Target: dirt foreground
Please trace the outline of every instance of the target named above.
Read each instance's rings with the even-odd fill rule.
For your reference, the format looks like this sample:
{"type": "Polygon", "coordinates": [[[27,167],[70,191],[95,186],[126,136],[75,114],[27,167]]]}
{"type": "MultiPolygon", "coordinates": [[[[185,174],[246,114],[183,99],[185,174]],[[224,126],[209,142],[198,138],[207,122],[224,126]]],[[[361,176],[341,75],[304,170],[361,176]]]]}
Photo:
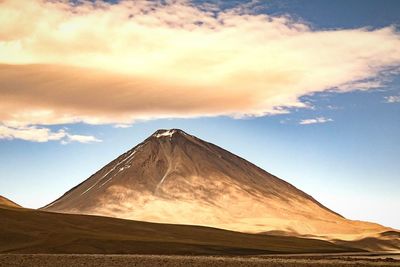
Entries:
{"type": "Polygon", "coordinates": [[[22,266],[26,267],[37,266],[43,267],[74,266],[117,267],[123,267],[127,266],[144,267],[162,266],[169,267],[191,266],[195,267],[206,266],[217,266],[226,267],[230,266],[251,267],[283,267],[328,266],[342,266],[351,267],[374,266],[400,266],[400,261],[397,256],[385,255],[381,257],[376,257],[328,256],[286,256],[282,257],[278,256],[227,257],[213,256],[171,256],[149,255],[81,255],[39,254],[0,254],[0,267],[7,267],[22,266]]]}

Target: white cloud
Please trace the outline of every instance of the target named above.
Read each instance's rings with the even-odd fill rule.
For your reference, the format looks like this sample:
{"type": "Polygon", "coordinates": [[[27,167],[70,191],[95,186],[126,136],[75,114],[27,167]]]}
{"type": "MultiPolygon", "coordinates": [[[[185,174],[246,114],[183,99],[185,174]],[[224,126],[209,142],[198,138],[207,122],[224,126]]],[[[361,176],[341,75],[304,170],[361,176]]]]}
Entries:
{"type": "Polygon", "coordinates": [[[306,119],[302,120],[298,123],[302,125],[313,124],[324,123],[334,121],[330,118],[320,117],[316,117],[318,118],[306,119]]]}
{"type": "Polygon", "coordinates": [[[129,128],[133,126],[130,124],[116,124],[112,127],[117,128],[129,128]]]}
{"type": "Polygon", "coordinates": [[[98,142],[102,142],[102,140],[98,139],[97,138],[93,136],[83,135],[77,135],[67,134],[68,142],[74,142],[87,143],[98,142]]]}
{"type": "Polygon", "coordinates": [[[118,4],[110,4],[100,1],[85,1],[81,4],[73,5],[68,1],[12,0],[2,0],[0,7],[0,123],[16,126],[63,124],[81,122],[93,124],[129,124],[137,120],[228,115],[236,118],[288,112],[287,107],[308,107],[299,98],[305,95],[331,90],[345,92],[357,89],[370,90],[381,86],[386,79],[385,73],[391,73],[400,66],[400,35],[393,26],[373,30],[366,28],[342,30],[312,30],[305,24],[294,21],[287,17],[279,17],[242,13],[250,7],[224,11],[201,9],[185,1],[167,1],[165,5],[157,1],[122,1],[118,4]]]}
{"type": "Polygon", "coordinates": [[[385,97],[385,102],[388,103],[400,103],[400,96],[395,96],[396,95],[392,96],[389,96],[385,97]]]}
{"type": "Polygon", "coordinates": [[[55,132],[48,128],[41,127],[35,126],[26,126],[12,127],[0,124],[0,140],[3,139],[9,140],[18,139],[28,141],[37,142],[60,141],[61,143],[72,142],[88,143],[93,142],[98,142],[102,141],[93,136],[79,135],[74,135],[70,134],[63,129],[61,129],[55,132]]]}
{"type": "Polygon", "coordinates": [[[4,125],[0,125],[0,139],[20,139],[28,141],[41,142],[45,142],[50,141],[59,140],[65,137],[66,133],[63,129],[56,132],[52,132],[49,128],[39,128],[35,126],[15,127],[8,127],[4,125]]]}

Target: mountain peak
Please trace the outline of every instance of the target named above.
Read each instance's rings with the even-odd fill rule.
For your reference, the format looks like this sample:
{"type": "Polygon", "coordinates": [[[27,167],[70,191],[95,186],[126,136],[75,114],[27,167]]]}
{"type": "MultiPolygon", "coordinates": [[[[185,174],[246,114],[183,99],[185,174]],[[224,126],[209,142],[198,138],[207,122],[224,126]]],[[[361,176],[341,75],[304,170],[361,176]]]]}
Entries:
{"type": "Polygon", "coordinates": [[[177,129],[160,129],[158,130],[152,134],[152,136],[158,138],[167,137],[171,137],[175,134],[183,134],[188,135],[183,130],[177,129]]]}

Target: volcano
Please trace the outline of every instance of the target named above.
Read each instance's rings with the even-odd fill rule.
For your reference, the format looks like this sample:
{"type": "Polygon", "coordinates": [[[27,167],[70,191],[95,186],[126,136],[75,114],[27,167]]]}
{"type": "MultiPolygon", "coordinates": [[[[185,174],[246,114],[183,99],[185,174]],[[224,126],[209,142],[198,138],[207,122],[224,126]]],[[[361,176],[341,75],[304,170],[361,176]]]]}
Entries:
{"type": "Polygon", "coordinates": [[[141,143],[112,161],[83,182],[70,190],[57,200],[42,208],[46,211],[79,214],[97,215],[152,222],[209,226],[219,228],[250,233],[278,233],[302,236],[310,236],[330,239],[353,240],[375,235],[392,229],[373,223],[349,220],[329,209],[301,190],[247,161],[215,145],[202,140],[179,129],[157,131],[141,143]]]}

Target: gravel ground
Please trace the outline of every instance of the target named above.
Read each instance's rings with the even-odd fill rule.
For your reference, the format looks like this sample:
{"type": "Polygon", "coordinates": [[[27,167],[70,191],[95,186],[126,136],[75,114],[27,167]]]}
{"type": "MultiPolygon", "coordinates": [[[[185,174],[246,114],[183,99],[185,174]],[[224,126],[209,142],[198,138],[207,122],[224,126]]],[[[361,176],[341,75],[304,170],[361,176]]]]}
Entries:
{"type": "Polygon", "coordinates": [[[0,254],[0,266],[3,267],[28,267],[35,266],[46,267],[71,266],[120,267],[124,266],[147,267],[155,267],[159,266],[174,267],[184,267],[191,266],[196,267],[205,266],[210,267],[217,266],[226,267],[230,266],[251,267],[257,267],[261,266],[268,267],[292,267],[315,266],[343,266],[347,267],[378,266],[400,266],[400,261],[388,258],[378,259],[360,259],[348,257],[344,257],[339,259],[324,259],[320,257],[314,259],[311,257],[306,258],[270,257],[223,257],[201,256],[178,256],[132,255],[73,255],[19,254],[0,254]]]}

